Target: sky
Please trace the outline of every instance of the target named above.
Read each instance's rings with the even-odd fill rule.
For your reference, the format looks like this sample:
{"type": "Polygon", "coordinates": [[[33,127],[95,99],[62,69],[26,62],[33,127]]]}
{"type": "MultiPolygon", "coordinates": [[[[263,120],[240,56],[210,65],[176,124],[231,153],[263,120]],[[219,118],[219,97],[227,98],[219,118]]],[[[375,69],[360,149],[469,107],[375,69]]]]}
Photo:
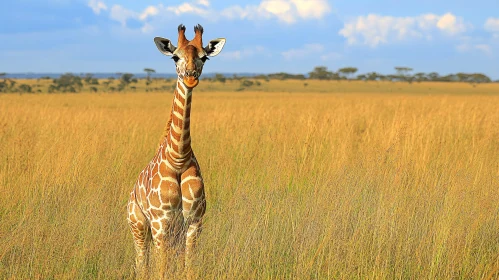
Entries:
{"type": "Polygon", "coordinates": [[[182,22],[187,28],[186,36],[192,39],[194,25],[201,24],[204,28],[203,42],[222,37],[227,41],[220,55],[207,61],[203,72],[243,73],[272,73],[277,72],[308,73],[316,66],[324,66],[333,71],[343,67],[354,66],[362,73],[374,71],[385,74],[394,73],[395,66],[412,67],[413,73],[434,71],[444,74],[460,72],[479,72],[499,80],[499,0],[417,0],[353,0],[349,1],[321,0],[258,0],[238,1],[216,0],[141,0],[17,0],[2,4],[0,11],[0,72],[14,73],[111,72],[125,72],[140,73],[145,68],[152,68],[161,73],[175,73],[173,61],[159,52],[152,41],[156,35],[177,41],[177,26],[182,22]]]}

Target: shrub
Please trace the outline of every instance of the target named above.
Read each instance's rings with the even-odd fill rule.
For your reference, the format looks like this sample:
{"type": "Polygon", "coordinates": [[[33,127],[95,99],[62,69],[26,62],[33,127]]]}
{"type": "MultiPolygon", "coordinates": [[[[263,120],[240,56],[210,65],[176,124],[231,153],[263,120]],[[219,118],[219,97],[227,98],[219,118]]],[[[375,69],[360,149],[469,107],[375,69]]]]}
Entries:
{"type": "Polygon", "coordinates": [[[72,73],[62,74],[59,78],[53,80],[54,85],[55,84],[52,88],[52,92],[58,91],[63,92],[78,92],[83,86],[82,80],[81,77],[70,74],[72,73]]]}
{"type": "Polygon", "coordinates": [[[31,93],[32,91],[32,87],[29,85],[25,84],[21,84],[20,86],[19,84],[19,91],[23,93],[31,93]]]}
{"type": "Polygon", "coordinates": [[[251,87],[254,83],[253,81],[249,80],[243,80],[241,84],[241,87],[251,87]]]}

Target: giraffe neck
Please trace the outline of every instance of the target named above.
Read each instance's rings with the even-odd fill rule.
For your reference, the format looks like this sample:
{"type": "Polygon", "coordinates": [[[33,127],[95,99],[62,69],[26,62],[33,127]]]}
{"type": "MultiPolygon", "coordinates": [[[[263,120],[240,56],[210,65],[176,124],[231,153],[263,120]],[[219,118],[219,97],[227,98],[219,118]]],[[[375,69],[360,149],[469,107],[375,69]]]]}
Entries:
{"type": "Polygon", "coordinates": [[[190,132],[190,117],[192,93],[192,89],[185,86],[181,78],[177,79],[177,85],[174,94],[171,116],[171,122],[169,132],[167,135],[167,145],[168,159],[173,168],[174,167],[180,169],[191,160],[192,154],[190,132]]]}

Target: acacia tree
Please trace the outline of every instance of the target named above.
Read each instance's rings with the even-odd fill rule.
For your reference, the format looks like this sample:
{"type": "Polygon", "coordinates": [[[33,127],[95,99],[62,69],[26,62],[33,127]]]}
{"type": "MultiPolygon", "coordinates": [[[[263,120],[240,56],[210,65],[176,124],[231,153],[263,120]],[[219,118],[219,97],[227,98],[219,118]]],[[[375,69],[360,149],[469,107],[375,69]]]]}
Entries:
{"type": "Polygon", "coordinates": [[[327,70],[327,67],[323,66],[316,66],[312,72],[309,72],[309,78],[312,79],[326,80],[331,78],[333,75],[333,73],[327,70]]]}
{"type": "Polygon", "coordinates": [[[417,73],[414,76],[415,80],[418,82],[426,81],[427,80],[426,75],[425,73],[421,72],[417,73]]]}
{"type": "Polygon", "coordinates": [[[396,72],[397,70],[397,74],[399,78],[400,79],[406,81],[412,81],[412,79],[408,79],[411,77],[409,76],[410,72],[414,69],[407,67],[395,67],[396,72]]]}
{"type": "Polygon", "coordinates": [[[379,74],[376,72],[370,72],[366,74],[366,80],[372,81],[376,81],[379,77],[379,74]]]}
{"type": "Polygon", "coordinates": [[[152,73],[156,73],[156,71],[154,69],[150,68],[144,68],[144,70],[142,71],[146,72],[147,76],[147,80],[150,81],[150,77],[152,73]]]}
{"type": "Polygon", "coordinates": [[[59,78],[53,79],[53,84],[49,86],[49,92],[79,92],[83,86],[82,79],[81,77],[74,75],[71,73],[62,74],[59,78]]]}
{"type": "Polygon", "coordinates": [[[347,77],[348,80],[349,78],[349,77],[355,74],[358,70],[357,68],[353,67],[346,67],[338,70],[339,73],[342,74],[347,77]]]}
{"type": "Polygon", "coordinates": [[[152,82],[150,77],[152,73],[156,73],[156,71],[154,69],[150,68],[144,68],[144,70],[142,71],[146,72],[147,76],[146,83],[146,87],[148,87],[152,82]]]}
{"type": "Polygon", "coordinates": [[[440,77],[439,73],[436,72],[432,72],[427,75],[428,79],[432,81],[436,81],[440,80],[440,77]]]}
{"type": "Polygon", "coordinates": [[[130,73],[125,73],[123,74],[122,74],[120,79],[120,83],[118,86],[118,90],[121,90],[119,91],[126,89],[131,82],[136,83],[137,81],[138,80],[133,78],[134,75],[130,73]]]}
{"type": "Polygon", "coordinates": [[[490,83],[492,80],[487,76],[481,73],[475,73],[470,75],[471,76],[470,79],[471,80],[476,83],[490,83]]]}

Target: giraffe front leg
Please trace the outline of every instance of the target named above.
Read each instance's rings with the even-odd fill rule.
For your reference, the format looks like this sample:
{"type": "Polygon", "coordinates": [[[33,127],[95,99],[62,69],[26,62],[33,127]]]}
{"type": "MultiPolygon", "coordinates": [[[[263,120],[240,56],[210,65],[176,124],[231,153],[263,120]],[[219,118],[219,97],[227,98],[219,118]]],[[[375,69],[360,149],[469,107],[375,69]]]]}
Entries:
{"type": "Polygon", "coordinates": [[[168,262],[167,258],[167,254],[166,233],[161,227],[154,227],[154,223],[160,224],[159,220],[152,223],[153,225],[151,228],[152,235],[154,246],[154,258],[155,268],[154,273],[160,277],[155,279],[165,279],[166,267],[168,262]]]}
{"type": "Polygon", "coordinates": [[[128,216],[127,218],[134,241],[134,245],[136,252],[135,266],[135,270],[136,278],[141,279],[147,279],[148,277],[147,273],[148,269],[149,255],[149,246],[151,238],[150,231],[146,218],[136,203],[133,191],[129,200],[127,209],[128,211],[128,216]]]}
{"type": "Polygon", "coordinates": [[[172,275],[174,268],[174,264],[173,260],[174,254],[173,250],[177,233],[180,213],[181,198],[179,185],[175,178],[174,178],[163,172],[163,179],[160,181],[158,189],[150,192],[148,196],[149,207],[148,211],[151,215],[151,230],[155,249],[156,271],[160,276],[159,279],[164,279],[165,274],[172,275]]]}
{"type": "Polygon", "coordinates": [[[174,268],[173,263],[174,252],[173,249],[175,241],[175,230],[176,216],[175,211],[169,210],[166,211],[162,210],[152,210],[151,212],[157,217],[151,221],[151,230],[155,251],[155,261],[156,265],[155,269],[155,273],[159,275],[159,279],[165,279],[170,278],[174,268]]]}
{"type": "Polygon", "coordinates": [[[155,255],[155,274],[159,275],[159,277],[154,279],[171,279],[174,268],[174,250],[173,252],[174,237],[173,232],[175,217],[174,211],[164,211],[165,215],[159,216],[162,217],[151,221],[151,229],[153,241],[155,249],[154,251],[155,255]]]}
{"type": "Polygon", "coordinates": [[[204,186],[197,162],[193,161],[190,167],[182,174],[181,179],[182,203],[182,211],[184,218],[184,226],[186,231],[185,248],[185,266],[188,275],[192,275],[192,264],[195,252],[194,251],[198,236],[201,232],[202,218],[206,209],[206,202],[204,190],[204,186]]]}
{"type": "Polygon", "coordinates": [[[186,224],[187,230],[186,234],[185,257],[185,266],[188,272],[192,274],[192,265],[194,258],[194,251],[197,240],[202,229],[202,221],[203,220],[199,219],[186,224]]]}

